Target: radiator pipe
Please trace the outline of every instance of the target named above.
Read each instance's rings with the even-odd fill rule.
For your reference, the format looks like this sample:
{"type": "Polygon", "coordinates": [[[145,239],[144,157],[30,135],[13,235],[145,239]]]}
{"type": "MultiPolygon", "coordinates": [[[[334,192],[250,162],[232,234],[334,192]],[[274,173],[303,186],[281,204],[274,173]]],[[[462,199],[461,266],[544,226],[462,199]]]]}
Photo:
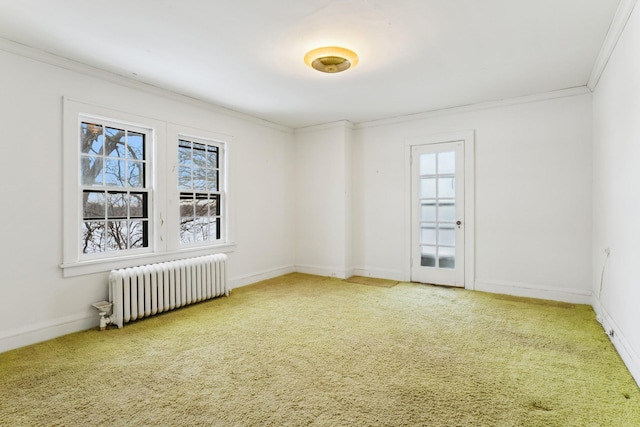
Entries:
{"type": "Polygon", "coordinates": [[[100,301],[102,302],[93,303],[92,306],[98,310],[100,318],[99,321],[99,327],[101,331],[105,330],[108,324],[113,323],[113,319],[110,315],[112,310],[112,303],[108,301],[100,301]]]}
{"type": "Polygon", "coordinates": [[[99,313],[100,317],[100,324],[99,322],[100,330],[102,331],[106,330],[106,326],[109,324],[114,323],[109,315],[108,317],[106,312],[101,312],[99,313]]]}

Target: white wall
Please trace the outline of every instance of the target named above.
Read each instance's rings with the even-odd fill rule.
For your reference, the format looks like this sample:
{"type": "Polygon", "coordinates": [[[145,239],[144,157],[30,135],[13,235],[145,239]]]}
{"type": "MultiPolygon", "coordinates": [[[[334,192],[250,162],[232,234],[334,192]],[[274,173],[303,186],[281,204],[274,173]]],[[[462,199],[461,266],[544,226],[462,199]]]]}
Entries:
{"type": "Polygon", "coordinates": [[[235,286],[292,271],[294,259],[293,225],[293,132],[285,127],[271,125],[212,107],[101,72],[91,70],[2,41],[0,51],[0,122],[3,153],[0,157],[0,183],[3,201],[0,213],[0,234],[2,241],[0,300],[0,351],[97,325],[97,314],[90,304],[107,298],[107,272],[63,279],[59,266],[62,261],[62,100],[63,96],[123,111],[232,136],[234,213],[236,250],[229,255],[229,277],[235,286]],[[62,66],[51,65],[37,60],[40,56],[62,66]]]}
{"type": "Polygon", "coordinates": [[[352,276],[352,232],[351,201],[352,197],[351,180],[351,160],[353,125],[347,122],[339,122],[331,124],[300,129],[295,132],[296,158],[296,200],[295,205],[296,237],[296,270],[307,273],[346,278],[352,276]]]}
{"type": "Polygon", "coordinates": [[[593,127],[594,136],[593,155],[594,172],[593,177],[593,219],[592,286],[596,297],[594,306],[606,330],[614,332],[613,341],[635,378],[640,382],[640,292],[640,220],[640,96],[640,11],[636,9],[632,14],[620,39],[594,92],[593,109],[594,122],[593,127]],[[610,248],[610,258],[606,261],[605,248],[610,248]]]}
{"type": "Polygon", "coordinates": [[[407,138],[471,130],[475,130],[476,172],[475,179],[476,201],[475,289],[578,302],[590,302],[591,222],[591,95],[587,94],[472,110],[468,109],[420,116],[411,121],[369,123],[357,126],[353,156],[354,185],[354,261],[357,271],[375,276],[406,280],[407,247],[409,243],[405,221],[408,201],[404,200],[407,166],[404,154],[404,143],[407,138]]]}
{"type": "Polygon", "coordinates": [[[638,322],[628,295],[637,297],[630,272],[635,248],[628,238],[630,221],[620,221],[627,207],[632,215],[640,208],[634,199],[612,196],[635,179],[633,136],[640,132],[631,115],[640,108],[630,89],[637,89],[638,79],[629,71],[622,83],[618,81],[637,46],[623,42],[597,90],[594,111],[596,117],[594,227],[593,271],[591,242],[592,110],[590,93],[542,100],[535,98],[473,109],[461,109],[417,116],[412,120],[391,120],[353,125],[345,122],[295,131],[229,113],[99,72],[93,72],[59,61],[66,68],[47,64],[0,47],[0,123],[5,152],[0,158],[0,184],[5,201],[0,223],[3,280],[0,289],[0,351],[95,325],[98,319],[89,303],[106,298],[106,273],[63,278],[59,266],[62,254],[62,96],[233,136],[236,251],[230,255],[230,278],[235,286],[295,270],[345,277],[353,273],[405,280],[407,245],[405,139],[468,130],[475,131],[476,161],[476,266],[475,289],[586,303],[598,274],[603,244],[613,248],[602,303],[637,352],[639,334],[631,325],[638,322]],[[37,228],[16,227],[23,222],[38,224],[37,228]]]}

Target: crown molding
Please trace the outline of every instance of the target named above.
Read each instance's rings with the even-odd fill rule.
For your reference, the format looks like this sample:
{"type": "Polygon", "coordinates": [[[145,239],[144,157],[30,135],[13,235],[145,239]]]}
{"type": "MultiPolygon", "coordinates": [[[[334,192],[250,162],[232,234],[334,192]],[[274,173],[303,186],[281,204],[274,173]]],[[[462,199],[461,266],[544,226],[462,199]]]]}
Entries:
{"type": "Polygon", "coordinates": [[[355,129],[359,129],[396,124],[427,119],[443,115],[456,114],[509,106],[550,100],[589,94],[592,92],[585,86],[576,87],[558,90],[531,95],[494,101],[466,105],[412,114],[390,118],[358,123],[355,125],[355,129]]]}
{"type": "Polygon", "coordinates": [[[608,32],[593,67],[587,86],[591,91],[595,90],[601,77],[605,70],[609,60],[614,51],[618,41],[621,36],[634,9],[637,0],[621,0],[619,4],[608,32]]]}
{"type": "Polygon", "coordinates": [[[312,132],[330,129],[337,128],[349,129],[353,129],[357,126],[355,124],[347,120],[342,120],[338,121],[321,124],[308,126],[294,129],[294,133],[297,134],[312,132]]]}
{"type": "Polygon", "coordinates": [[[188,104],[230,117],[244,120],[289,134],[293,134],[293,128],[271,122],[254,116],[217,105],[209,102],[136,80],[129,77],[107,71],[73,60],[9,40],[0,38],[0,50],[47,64],[123,86],[133,89],[142,91],[180,102],[188,104]]]}

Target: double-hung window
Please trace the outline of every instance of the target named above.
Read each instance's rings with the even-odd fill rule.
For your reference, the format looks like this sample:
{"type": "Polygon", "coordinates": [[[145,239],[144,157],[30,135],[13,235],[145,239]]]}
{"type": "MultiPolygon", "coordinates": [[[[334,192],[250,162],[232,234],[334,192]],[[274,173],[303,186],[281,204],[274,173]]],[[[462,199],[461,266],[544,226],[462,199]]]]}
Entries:
{"type": "Polygon", "coordinates": [[[223,221],[224,173],[223,169],[224,161],[224,144],[200,139],[180,137],[178,141],[178,187],[180,200],[179,239],[181,245],[199,244],[204,242],[215,243],[223,241],[223,221]]]}
{"type": "Polygon", "coordinates": [[[150,130],[91,118],[83,118],[80,124],[80,176],[82,204],[82,217],[80,239],[81,254],[89,254],[132,251],[150,247],[150,207],[151,193],[147,152],[147,144],[151,134],[150,130]]]}
{"type": "Polygon", "coordinates": [[[162,261],[233,250],[227,170],[231,137],[158,119],[65,99],[63,122],[63,258],[61,266],[66,277],[162,261]]]}

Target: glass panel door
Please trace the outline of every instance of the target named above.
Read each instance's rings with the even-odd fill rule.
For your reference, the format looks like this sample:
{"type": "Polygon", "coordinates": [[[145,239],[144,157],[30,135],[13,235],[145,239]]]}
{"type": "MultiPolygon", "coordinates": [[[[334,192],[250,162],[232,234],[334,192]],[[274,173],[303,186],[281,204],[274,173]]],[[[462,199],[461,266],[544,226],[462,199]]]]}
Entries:
{"type": "Polygon", "coordinates": [[[455,268],[455,227],[456,215],[455,192],[456,179],[455,172],[455,151],[435,153],[425,153],[419,154],[420,174],[419,180],[420,184],[420,216],[419,220],[421,232],[420,245],[421,256],[420,261],[420,266],[443,268],[455,268]]]}
{"type": "Polygon", "coordinates": [[[412,180],[414,184],[412,192],[413,220],[413,239],[412,280],[420,282],[458,286],[464,286],[464,236],[463,229],[464,199],[462,190],[464,166],[463,142],[452,142],[448,143],[432,144],[412,147],[412,180]]]}

